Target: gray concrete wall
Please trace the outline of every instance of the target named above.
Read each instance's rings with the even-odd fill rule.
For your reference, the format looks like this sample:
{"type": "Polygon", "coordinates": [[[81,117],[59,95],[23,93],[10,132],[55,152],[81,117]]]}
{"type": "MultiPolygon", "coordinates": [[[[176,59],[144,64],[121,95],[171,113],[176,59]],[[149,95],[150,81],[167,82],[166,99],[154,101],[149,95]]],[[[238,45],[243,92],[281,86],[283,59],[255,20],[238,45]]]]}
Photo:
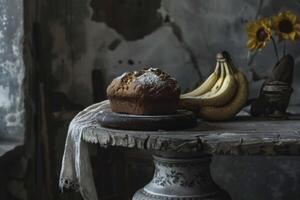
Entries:
{"type": "MultiPolygon", "coordinates": [[[[215,54],[223,50],[229,50],[238,67],[246,73],[251,83],[251,97],[256,96],[262,81],[254,81],[251,67],[260,75],[265,75],[269,73],[276,61],[271,44],[256,57],[252,65],[248,67],[245,26],[246,22],[260,16],[268,16],[282,10],[289,9],[299,14],[299,1],[294,0],[284,1],[259,0],[253,1],[226,0],[222,1],[169,0],[157,1],[136,0],[130,1],[111,1],[81,0],[67,1],[54,1],[48,2],[46,8],[54,8],[48,26],[50,35],[53,40],[49,52],[52,56],[51,67],[55,81],[55,90],[64,92],[77,103],[87,105],[92,103],[91,70],[95,68],[102,70],[106,78],[104,84],[107,85],[111,79],[125,71],[136,69],[143,65],[147,65],[159,67],[176,77],[184,90],[193,88],[211,72],[215,65],[215,54]]],[[[295,91],[292,97],[292,104],[300,104],[300,80],[296,77],[300,72],[296,66],[295,72],[295,82],[294,87],[295,91]]],[[[288,44],[288,52],[295,56],[296,65],[299,66],[299,42],[292,45],[288,44]]]]}
{"type": "MultiPolygon", "coordinates": [[[[207,1],[187,0],[157,0],[153,1],[143,0],[98,1],[94,0],[51,0],[43,3],[41,12],[43,16],[45,30],[43,38],[47,55],[43,66],[50,67],[53,77],[51,85],[54,91],[62,92],[75,103],[87,106],[93,102],[92,97],[91,71],[98,68],[104,76],[102,83],[106,87],[114,77],[128,70],[133,70],[145,65],[159,67],[175,76],[184,90],[193,88],[211,72],[215,64],[215,54],[223,50],[228,50],[231,54],[237,65],[247,76],[250,82],[251,90],[251,98],[256,96],[262,82],[254,80],[251,67],[260,75],[268,74],[276,62],[273,50],[271,45],[258,54],[252,65],[248,66],[245,26],[246,22],[260,16],[267,16],[276,13],[281,10],[289,9],[300,15],[300,0],[294,0],[279,1],[273,0],[211,0],[207,1]]],[[[263,200],[267,199],[278,200],[284,199],[293,200],[299,199],[300,183],[299,158],[295,157],[224,157],[215,157],[212,165],[213,176],[221,185],[229,191],[234,200],[263,200]]],[[[294,105],[300,103],[300,71],[299,67],[300,57],[300,42],[288,45],[288,51],[295,57],[294,92],[290,103],[294,105]]]]}
{"type": "Polygon", "coordinates": [[[23,0],[0,0],[0,140],[7,138],[22,140],[24,136],[24,100],[22,91],[24,74],[24,68],[22,56],[23,19],[23,0]]]}

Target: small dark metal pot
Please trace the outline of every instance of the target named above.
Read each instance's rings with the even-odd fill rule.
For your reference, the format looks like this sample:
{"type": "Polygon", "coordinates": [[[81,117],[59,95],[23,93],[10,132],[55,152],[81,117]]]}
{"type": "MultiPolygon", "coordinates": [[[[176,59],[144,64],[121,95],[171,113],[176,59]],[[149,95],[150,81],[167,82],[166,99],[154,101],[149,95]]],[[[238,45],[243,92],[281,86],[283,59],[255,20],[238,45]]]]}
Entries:
{"type": "Polygon", "coordinates": [[[261,94],[263,97],[268,103],[268,105],[266,109],[266,113],[270,116],[275,117],[281,117],[285,115],[287,107],[288,107],[290,99],[291,93],[292,95],[293,90],[288,84],[280,81],[273,81],[265,84],[262,89],[261,94]]]}

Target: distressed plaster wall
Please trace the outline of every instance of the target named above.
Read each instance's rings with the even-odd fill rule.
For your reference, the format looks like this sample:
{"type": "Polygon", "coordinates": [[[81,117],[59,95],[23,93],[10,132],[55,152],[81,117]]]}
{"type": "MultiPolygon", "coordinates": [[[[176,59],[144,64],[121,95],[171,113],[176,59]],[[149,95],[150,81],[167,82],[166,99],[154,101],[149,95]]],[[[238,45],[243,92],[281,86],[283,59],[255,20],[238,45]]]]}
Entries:
{"type": "MultiPolygon", "coordinates": [[[[53,1],[47,3],[47,8],[59,7],[52,12],[48,27],[53,41],[50,51],[51,57],[51,68],[55,81],[55,90],[64,92],[75,102],[85,105],[92,104],[91,71],[96,68],[100,69],[106,76],[105,85],[109,83],[112,78],[128,70],[136,69],[144,65],[157,66],[170,73],[177,78],[184,90],[192,88],[211,72],[215,64],[215,54],[223,50],[228,50],[241,70],[245,72],[251,82],[251,97],[255,97],[262,81],[254,81],[252,76],[251,67],[260,75],[267,75],[275,63],[275,56],[271,45],[258,54],[251,66],[247,65],[248,52],[245,47],[246,41],[245,24],[248,20],[252,20],[259,16],[266,16],[274,14],[280,10],[289,9],[299,13],[299,1],[273,1],[269,0],[245,1],[209,1],[205,2],[188,0],[184,1],[173,0],[151,1],[136,0],[132,1],[89,1],[77,0],[72,2],[68,0],[65,1],[53,1]]],[[[299,79],[296,78],[300,70],[296,67],[295,74],[294,94],[292,98],[292,104],[300,103],[299,79]]],[[[296,66],[299,64],[299,43],[288,45],[289,52],[296,57],[296,66]]]]}
{"type": "Polygon", "coordinates": [[[0,140],[4,138],[11,138],[19,140],[22,140],[24,135],[24,102],[22,88],[23,84],[24,70],[22,55],[23,20],[23,0],[0,0],[0,140]]]}
{"type": "MultiPolygon", "coordinates": [[[[239,68],[244,71],[249,79],[251,88],[251,97],[255,97],[262,82],[253,79],[252,68],[260,75],[268,74],[275,62],[275,56],[271,45],[258,54],[251,66],[248,65],[248,53],[245,47],[246,41],[245,26],[246,22],[260,16],[267,16],[276,13],[281,10],[289,9],[300,15],[300,0],[277,1],[273,0],[226,0],[222,1],[216,0],[203,1],[189,0],[162,0],[158,1],[140,0],[105,0],[101,1],[93,0],[48,0],[43,3],[42,12],[45,29],[43,41],[48,52],[43,61],[43,65],[51,70],[52,77],[51,83],[53,91],[65,94],[72,102],[86,106],[93,102],[91,73],[93,69],[99,70],[103,75],[102,83],[105,88],[111,79],[125,71],[137,69],[141,66],[146,65],[159,67],[175,76],[184,90],[192,88],[211,72],[215,64],[215,54],[223,50],[228,50],[239,68]]],[[[229,191],[234,200],[298,199],[300,188],[300,173],[298,167],[300,161],[299,157],[216,157],[213,161],[212,168],[214,179],[229,191]]],[[[295,58],[294,91],[291,102],[292,105],[300,104],[300,83],[299,74],[300,51],[299,42],[292,45],[288,44],[289,51],[295,58]]]]}

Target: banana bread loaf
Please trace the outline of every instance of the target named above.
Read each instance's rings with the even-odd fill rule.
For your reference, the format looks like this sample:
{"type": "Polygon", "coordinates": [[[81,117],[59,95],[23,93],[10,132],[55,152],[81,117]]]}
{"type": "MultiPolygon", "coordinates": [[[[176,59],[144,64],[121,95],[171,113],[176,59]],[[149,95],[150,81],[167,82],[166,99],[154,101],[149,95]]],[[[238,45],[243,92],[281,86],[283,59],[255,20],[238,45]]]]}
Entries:
{"type": "Polygon", "coordinates": [[[156,115],[171,114],[176,113],[178,103],[180,94],[180,88],[176,80],[166,73],[157,68],[150,68],[132,72],[127,72],[120,76],[114,79],[107,89],[107,96],[110,102],[111,108],[113,112],[122,113],[134,114],[139,115],[156,115]]]}

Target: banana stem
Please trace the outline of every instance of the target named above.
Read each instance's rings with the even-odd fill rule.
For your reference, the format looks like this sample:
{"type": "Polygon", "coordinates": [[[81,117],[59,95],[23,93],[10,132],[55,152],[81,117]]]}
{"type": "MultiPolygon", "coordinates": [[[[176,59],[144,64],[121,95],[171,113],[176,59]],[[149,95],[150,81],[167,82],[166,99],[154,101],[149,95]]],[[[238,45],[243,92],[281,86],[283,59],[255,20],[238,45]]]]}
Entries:
{"type": "Polygon", "coordinates": [[[238,71],[233,62],[228,52],[224,51],[222,53],[225,58],[225,59],[229,66],[232,72],[235,73],[238,71]]]}
{"type": "Polygon", "coordinates": [[[277,59],[278,63],[279,61],[279,56],[277,46],[275,41],[273,37],[271,35],[271,38],[274,49],[277,59]]]}

